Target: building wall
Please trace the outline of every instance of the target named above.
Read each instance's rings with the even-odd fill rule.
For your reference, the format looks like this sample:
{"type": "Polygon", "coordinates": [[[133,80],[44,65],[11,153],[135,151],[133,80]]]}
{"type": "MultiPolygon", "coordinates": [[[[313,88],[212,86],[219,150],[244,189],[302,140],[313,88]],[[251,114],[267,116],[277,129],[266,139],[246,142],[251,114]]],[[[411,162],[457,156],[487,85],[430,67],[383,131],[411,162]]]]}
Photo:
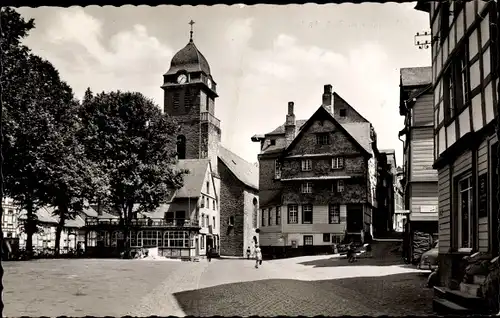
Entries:
{"type": "Polygon", "coordinates": [[[417,181],[423,181],[427,182],[432,181],[437,182],[437,170],[433,169],[434,155],[433,156],[434,146],[434,138],[433,140],[434,131],[432,126],[428,127],[420,128],[412,128],[410,137],[411,139],[410,144],[411,161],[410,165],[411,169],[410,182],[417,181]]]}
{"type": "Polygon", "coordinates": [[[258,213],[259,209],[258,201],[259,197],[258,191],[251,189],[247,187],[244,191],[244,199],[243,203],[244,207],[243,230],[243,246],[240,255],[245,255],[247,249],[249,246],[252,252],[255,246],[254,239],[255,236],[258,243],[261,244],[260,237],[259,233],[256,233],[257,224],[254,224],[255,216],[258,213]]]}
{"type": "Polygon", "coordinates": [[[451,246],[450,238],[451,234],[451,221],[450,217],[451,211],[451,200],[452,200],[450,191],[451,185],[451,170],[449,165],[448,165],[438,170],[439,178],[438,184],[439,202],[439,253],[447,253],[451,246]]]}
{"type": "Polygon", "coordinates": [[[10,199],[7,198],[3,200],[2,229],[4,238],[18,238],[20,229],[18,220],[19,216],[19,207],[10,199]]]}
{"type": "MultiPolygon", "coordinates": [[[[484,252],[488,252],[489,246],[489,227],[488,216],[484,216],[482,217],[478,215],[478,243],[479,251],[484,252]]],[[[478,177],[484,174],[488,174],[489,166],[488,168],[489,158],[489,153],[488,149],[489,145],[488,140],[484,140],[479,147],[477,153],[478,177]]],[[[490,201],[496,199],[490,196],[490,201]]],[[[492,193],[494,196],[494,191],[492,193]]]]}
{"type": "Polygon", "coordinates": [[[219,159],[218,170],[221,178],[220,193],[221,202],[220,211],[220,254],[224,256],[241,256],[244,246],[244,221],[245,223],[244,204],[245,198],[244,193],[245,187],[219,159]],[[230,222],[231,218],[234,218],[234,223],[231,227],[230,222]]]}
{"type": "Polygon", "coordinates": [[[434,107],[433,100],[433,96],[432,92],[420,95],[412,107],[412,126],[433,126],[433,119],[434,121],[433,112],[434,107]]]}
{"type": "Polygon", "coordinates": [[[410,203],[411,219],[419,220],[436,221],[438,220],[438,182],[414,182],[409,185],[408,189],[410,192],[410,203]]]}

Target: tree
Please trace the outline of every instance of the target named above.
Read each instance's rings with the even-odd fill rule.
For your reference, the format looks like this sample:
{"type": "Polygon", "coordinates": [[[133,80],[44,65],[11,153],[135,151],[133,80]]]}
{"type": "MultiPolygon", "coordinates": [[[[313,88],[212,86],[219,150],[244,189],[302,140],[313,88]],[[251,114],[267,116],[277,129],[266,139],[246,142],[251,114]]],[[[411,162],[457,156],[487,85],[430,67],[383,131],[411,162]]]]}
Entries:
{"type": "Polygon", "coordinates": [[[35,170],[36,150],[43,138],[37,118],[36,102],[34,94],[41,83],[34,82],[30,65],[30,51],[26,46],[21,45],[21,41],[34,26],[33,19],[26,21],[13,9],[3,7],[1,11],[1,35],[0,39],[2,66],[1,72],[2,90],[2,150],[4,157],[3,165],[5,173],[5,193],[20,204],[21,208],[26,210],[27,214],[24,226],[27,235],[26,248],[29,254],[32,250],[32,236],[36,229],[36,217],[34,213],[38,205],[38,196],[35,170]]]}
{"type": "Polygon", "coordinates": [[[43,143],[36,150],[41,154],[37,160],[40,201],[43,205],[55,206],[54,214],[58,219],[58,224],[56,228],[55,249],[55,254],[59,255],[61,233],[64,227],[66,220],[75,218],[78,213],[82,212],[88,198],[104,183],[94,163],[87,159],[84,148],[78,139],[82,127],[78,116],[80,103],[74,99],[72,89],[61,81],[58,73],[50,63],[37,57],[33,57],[33,67],[38,70],[37,74],[43,74],[46,85],[51,88],[49,97],[39,103],[43,110],[39,115],[46,121],[46,132],[43,143]]]}
{"type": "Polygon", "coordinates": [[[94,198],[102,204],[111,207],[118,212],[126,230],[134,216],[137,212],[154,210],[176,189],[182,187],[184,171],[175,169],[176,157],[176,137],[179,127],[170,116],[162,113],[154,103],[139,93],[121,92],[102,93],[94,96],[88,88],[82,103],[81,116],[83,130],[81,136],[88,158],[98,166],[101,173],[105,175],[108,183],[94,198]]]}

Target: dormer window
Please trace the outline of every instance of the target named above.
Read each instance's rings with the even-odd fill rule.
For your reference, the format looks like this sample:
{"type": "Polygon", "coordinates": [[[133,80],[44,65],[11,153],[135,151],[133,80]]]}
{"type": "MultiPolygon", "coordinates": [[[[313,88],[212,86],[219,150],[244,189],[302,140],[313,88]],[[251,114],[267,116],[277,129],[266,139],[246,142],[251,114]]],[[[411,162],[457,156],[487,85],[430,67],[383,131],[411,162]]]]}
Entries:
{"type": "Polygon", "coordinates": [[[276,140],[274,139],[270,139],[270,145],[272,146],[276,145],[276,140]]]}
{"type": "Polygon", "coordinates": [[[340,109],[339,112],[340,117],[346,117],[346,109],[340,109]]]}
{"type": "Polygon", "coordinates": [[[311,182],[306,182],[301,185],[301,192],[304,193],[312,193],[312,188],[313,186],[311,182]]]}
{"type": "Polygon", "coordinates": [[[342,157],[335,157],[333,158],[332,159],[332,169],[343,169],[344,167],[344,158],[342,157]]]}
{"type": "Polygon", "coordinates": [[[276,159],[275,162],[275,179],[280,179],[281,177],[281,165],[278,159],[276,159]]]}
{"type": "Polygon", "coordinates": [[[312,169],[312,160],[310,159],[303,159],[301,162],[301,170],[304,171],[311,171],[312,169]]]}
{"type": "Polygon", "coordinates": [[[316,144],[319,145],[326,145],[330,144],[330,141],[329,134],[327,133],[316,134],[316,144]]]}

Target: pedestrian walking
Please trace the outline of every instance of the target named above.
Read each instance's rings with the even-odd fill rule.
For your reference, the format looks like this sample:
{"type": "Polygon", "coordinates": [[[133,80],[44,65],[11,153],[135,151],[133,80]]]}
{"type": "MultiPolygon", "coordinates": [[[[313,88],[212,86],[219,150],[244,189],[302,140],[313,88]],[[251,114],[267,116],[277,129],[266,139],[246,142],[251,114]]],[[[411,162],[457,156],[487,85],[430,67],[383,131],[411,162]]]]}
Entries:
{"type": "Polygon", "coordinates": [[[247,247],[246,253],[247,257],[248,260],[250,257],[251,252],[250,247],[247,247]]]}
{"type": "Polygon", "coordinates": [[[207,252],[207,258],[208,262],[211,262],[212,251],[212,247],[209,247],[208,251],[207,252]]]}
{"type": "Polygon", "coordinates": [[[260,247],[257,245],[256,244],[255,251],[255,257],[256,261],[255,268],[258,268],[262,263],[262,253],[260,247]]]}

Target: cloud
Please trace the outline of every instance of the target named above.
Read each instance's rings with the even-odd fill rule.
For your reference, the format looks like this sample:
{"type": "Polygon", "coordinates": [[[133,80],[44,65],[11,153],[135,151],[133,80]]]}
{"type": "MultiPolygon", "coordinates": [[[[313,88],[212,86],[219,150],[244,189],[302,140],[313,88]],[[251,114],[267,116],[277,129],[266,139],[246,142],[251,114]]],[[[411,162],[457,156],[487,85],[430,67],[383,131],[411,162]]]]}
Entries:
{"type": "Polygon", "coordinates": [[[82,97],[84,91],[89,85],[94,92],[117,90],[124,90],[139,91],[158,102],[162,100],[162,93],[158,86],[161,80],[161,76],[157,70],[166,69],[173,54],[172,49],[162,43],[156,38],[148,34],[146,27],[140,24],[135,24],[130,28],[112,35],[107,42],[103,36],[103,23],[80,8],[71,8],[59,11],[45,34],[46,40],[52,44],[50,50],[45,55],[61,72],[61,76],[71,84],[77,96],[82,97]]]}

